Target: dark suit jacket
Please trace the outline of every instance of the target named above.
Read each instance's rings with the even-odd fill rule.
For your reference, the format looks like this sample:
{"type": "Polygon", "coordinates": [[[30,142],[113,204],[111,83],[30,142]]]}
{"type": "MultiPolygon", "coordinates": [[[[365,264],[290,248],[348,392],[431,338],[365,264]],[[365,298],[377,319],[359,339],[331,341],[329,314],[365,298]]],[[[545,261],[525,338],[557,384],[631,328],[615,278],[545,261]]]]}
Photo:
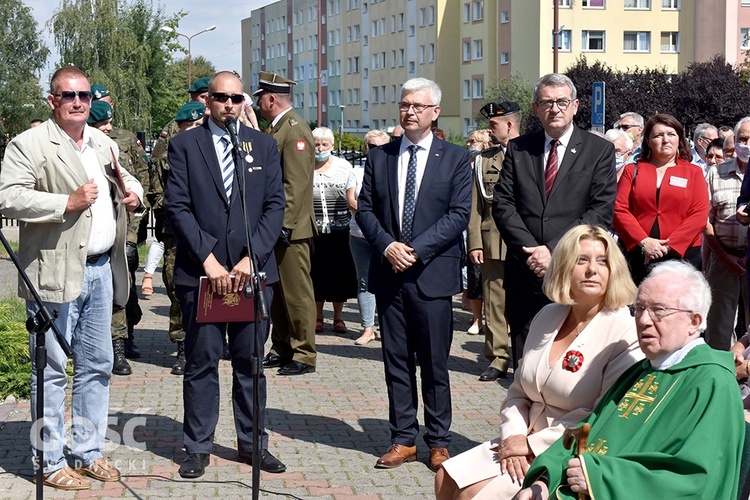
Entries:
{"type": "MultiPolygon", "coordinates": [[[[197,287],[200,276],[205,275],[203,263],[211,252],[229,271],[247,253],[245,231],[237,179],[234,184],[231,203],[227,202],[221,172],[210,130],[207,121],[203,126],[178,134],[170,140],[168,156],[169,170],[165,192],[165,207],[168,219],[178,241],[175,263],[174,284],[197,287]]],[[[246,181],[245,197],[253,247],[259,261],[260,270],[266,272],[269,285],[279,280],[273,249],[280,233],[284,214],[285,200],[276,141],[264,134],[240,125],[239,137],[243,147],[240,170],[246,181]]]]}
{"type": "Polygon", "coordinates": [[[508,246],[504,285],[507,290],[541,291],[541,279],[537,278],[525,263],[528,256],[521,248],[545,245],[553,250],[562,236],[571,228],[580,224],[600,225],[608,229],[612,224],[616,191],[616,177],[613,145],[608,141],[575,127],[549,197],[545,196],[544,169],[545,134],[543,130],[526,134],[509,142],[502,170],[494,191],[493,215],[503,239],[508,246]]]}
{"type": "MultiPolygon", "coordinates": [[[[467,227],[470,213],[472,176],[470,157],[467,150],[438,139],[434,138],[416,201],[411,246],[419,256],[419,260],[410,271],[417,273],[417,286],[427,297],[444,297],[453,295],[461,290],[462,231],[467,227]]],[[[401,286],[403,274],[394,272],[384,253],[389,244],[400,239],[398,192],[398,159],[400,140],[369,151],[367,158],[362,189],[358,199],[357,223],[374,250],[369,273],[369,290],[376,294],[393,292],[401,286]]]]}

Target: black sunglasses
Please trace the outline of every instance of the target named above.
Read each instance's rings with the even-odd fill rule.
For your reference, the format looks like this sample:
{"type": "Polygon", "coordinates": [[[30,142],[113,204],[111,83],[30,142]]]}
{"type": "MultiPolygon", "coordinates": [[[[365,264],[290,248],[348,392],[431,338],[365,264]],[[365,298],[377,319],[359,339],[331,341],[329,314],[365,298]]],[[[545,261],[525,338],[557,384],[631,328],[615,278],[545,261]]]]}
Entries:
{"type": "Polygon", "coordinates": [[[89,103],[92,98],[92,93],[89,91],[63,91],[57,94],[52,94],[56,97],[60,97],[61,103],[69,103],[74,102],[77,96],[82,103],[89,103]]]}
{"type": "Polygon", "coordinates": [[[220,103],[225,103],[228,99],[234,104],[238,104],[242,103],[245,99],[243,94],[230,94],[219,92],[214,92],[209,95],[214,99],[220,103]]]}

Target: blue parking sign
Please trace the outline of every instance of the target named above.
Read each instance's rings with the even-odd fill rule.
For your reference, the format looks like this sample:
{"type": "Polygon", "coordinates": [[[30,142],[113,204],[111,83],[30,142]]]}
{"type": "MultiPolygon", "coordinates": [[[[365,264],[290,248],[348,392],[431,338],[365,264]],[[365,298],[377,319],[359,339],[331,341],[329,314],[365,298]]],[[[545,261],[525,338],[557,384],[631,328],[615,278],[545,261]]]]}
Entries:
{"type": "Polygon", "coordinates": [[[604,127],[605,117],[605,82],[594,82],[592,85],[592,95],[591,118],[592,127],[604,127]]]}

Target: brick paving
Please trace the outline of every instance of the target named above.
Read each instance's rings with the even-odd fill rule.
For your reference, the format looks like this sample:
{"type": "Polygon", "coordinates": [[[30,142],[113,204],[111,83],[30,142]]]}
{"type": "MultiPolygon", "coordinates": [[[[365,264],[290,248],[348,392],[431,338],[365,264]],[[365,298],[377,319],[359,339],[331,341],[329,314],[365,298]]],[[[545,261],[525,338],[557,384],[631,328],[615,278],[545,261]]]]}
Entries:
{"type": "MultiPolygon", "coordinates": [[[[346,335],[333,333],[331,308],[326,308],[326,330],[317,337],[319,354],[316,373],[297,377],[280,377],[271,369],[268,374],[267,421],[270,451],[287,465],[286,474],[261,473],[261,498],[378,499],[433,498],[433,474],[425,464],[428,450],[419,436],[419,461],[391,470],[374,469],[375,460],[389,447],[388,408],[379,341],[360,348],[352,343],[359,334],[356,300],[344,305],[345,319],[350,330],[346,335]]],[[[142,353],[140,360],[131,360],[132,376],[113,376],[111,385],[110,428],[105,454],[123,472],[123,480],[112,484],[93,481],[92,491],[66,492],[45,488],[45,498],[79,499],[90,498],[251,498],[251,467],[236,461],[236,442],[230,398],[231,372],[230,361],[221,361],[221,412],[210,464],[205,475],[197,480],[182,480],[176,472],[185,454],[181,444],[182,412],[181,378],[170,374],[175,350],[166,333],[168,302],[159,273],[154,278],[155,294],[141,303],[145,316],[136,329],[136,342],[142,353]]],[[[495,435],[499,423],[498,410],[511,379],[497,383],[480,383],[476,377],[487,366],[482,354],[482,338],[465,334],[471,319],[470,313],[461,310],[459,296],[454,299],[456,325],[450,360],[453,401],[453,441],[449,449],[453,455],[495,435]]],[[[35,498],[29,450],[30,411],[28,401],[0,404],[0,498],[18,499],[35,498]]],[[[0,296],[15,293],[15,273],[8,258],[0,260],[0,296]]]]}

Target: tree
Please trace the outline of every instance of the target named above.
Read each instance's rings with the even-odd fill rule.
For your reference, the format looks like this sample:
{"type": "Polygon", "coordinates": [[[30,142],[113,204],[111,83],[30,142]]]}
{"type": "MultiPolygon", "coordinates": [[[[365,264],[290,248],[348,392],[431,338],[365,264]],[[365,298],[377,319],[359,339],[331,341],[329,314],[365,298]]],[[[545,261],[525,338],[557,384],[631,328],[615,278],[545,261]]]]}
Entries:
{"type": "Polygon", "coordinates": [[[55,42],[61,57],[60,66],[74,64],[87,74],[91,82],[105,84],[113,95],[115,104],[115,122],[120,126],[133,130],[147,130],[151,124],[152,106],[157,97],[159,83],[165,79],[171,51],[178,47],[173,36],[159,30],[164,25],[177,22],[184,15],[182,11],[168,18],[160,5],[155,9],[151,0],[61,0],[60,6],[49,23],[54,32],[55,42]]]}
{"type": "MultiPolygon", "coordinates": [[[[540,124],[532,109],[533,97],[533,84],[527,82],[520,73],[513,73],[509,78],[499,78],[494,80],[493,84],[486,89],[484,97],[484,103],[494,102],[511,101],[518,103],[520,108],[521,117],[520,132],[524,133],[529,131],[538,129],[540,124]]],[[[486,128],[487,122],[486,118],[480,117],[479,122],[481,128],[486,128]]]]}
{"type": "Polygon", "coordinates": [[[29,7],[23,4],[21,0],[0,0],[0,7],[0,71],[0,86],[3,90],[3,97],[0,101],[0,116],[4,123],[5,132],[11,137],[28,128],[30,119],[35,118],[46,118],[50,114],[43,98],[43,91],[38,82],[50,51],[42,40],[38,27],[29,7]]]}
{"type": "MultiPolygon", "coordinates": [[[[166,66],[166,77],[156,83],[156,94],[152,106],[152,120],[154,133],[159,133],[168,122],[173,119],[181,106],[187,102],[188,98],[187,91],[189,87],[188,81],[187,58],[183,58],[166,66]]],[[[192,70],[193,80],[215,74],[216,70],[212,63],[202,56],[192,57],[192,70]]]]}

